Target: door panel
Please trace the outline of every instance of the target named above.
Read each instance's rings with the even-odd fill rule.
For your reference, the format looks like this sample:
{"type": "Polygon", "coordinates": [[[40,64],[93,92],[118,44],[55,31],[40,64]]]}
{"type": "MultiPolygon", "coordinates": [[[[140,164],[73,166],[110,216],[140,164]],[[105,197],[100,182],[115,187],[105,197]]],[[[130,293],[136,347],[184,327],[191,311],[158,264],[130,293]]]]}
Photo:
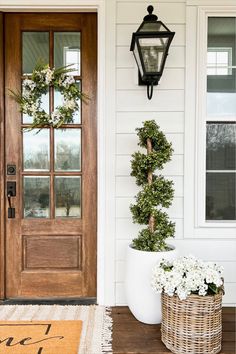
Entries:
{"type": "MultiPolygon", "coordinates": [[[[6,88],[15,91],[20,90],[26,74],[30,75],[38,59],[48,60],[51,67],[59,67],[66,64],[74,64],[72,74],[82,89],[90,98],[88,104],[82,102],[80,111],[76,116],[73,124],[66,125],[59,129],[44,128],[37,134],[27,129],[32,121],[31,117],[20,116],[18,104],[6,93],[5,132],[6,136],[5,153],[6,169],[9,164],[16,165],[16,175],[6,175],[6,181],[16,181],[16,197],[11,198],[12,205],[15,209],[15,218],[6,218],[6,298],[96,297],[96,195],[97,172],[96,159],[96,94],[97,32],[96,14],[83,13],[85,14],[5,14],[5,76],[6,88]]],[[[63,101],[61,96],[51,88],[43,100],[43,105],[51,111],[63,101]]],[[[6,216],[8,213],[8,205],[6,205],[6,216]]]]}

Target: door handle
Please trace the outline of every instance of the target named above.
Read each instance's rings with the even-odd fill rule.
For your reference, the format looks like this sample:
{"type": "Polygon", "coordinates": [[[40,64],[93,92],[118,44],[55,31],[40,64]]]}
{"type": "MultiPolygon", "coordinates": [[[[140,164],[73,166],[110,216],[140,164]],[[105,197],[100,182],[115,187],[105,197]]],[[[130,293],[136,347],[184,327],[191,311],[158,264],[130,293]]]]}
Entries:
{"type": "Polygon", "coordinates": [[[11,197],[15,197],[16,195],[16,182],[14,181],[8,181],[7,184],[7,190],[8,206],[8,218],[15,218],[15,208],[12,207],[11,201],[11,197]]]}
{"type": "Polygon", "coordinates": [[[16,182],[14,181],[8,181],[7,184],[7,197],[10,194],[11,197],[15,197],[16,195],[16,182]]]}

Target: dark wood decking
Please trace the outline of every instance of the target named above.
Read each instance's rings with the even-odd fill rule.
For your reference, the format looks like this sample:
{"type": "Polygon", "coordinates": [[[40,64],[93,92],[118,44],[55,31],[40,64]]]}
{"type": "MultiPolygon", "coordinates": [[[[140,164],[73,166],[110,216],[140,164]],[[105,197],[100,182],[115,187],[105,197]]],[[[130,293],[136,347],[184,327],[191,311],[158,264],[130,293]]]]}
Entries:
{"type": "MultiPolygon", "coordinates": [[[[112,311],[113,323],[113,354],[162,354],[171,353],[160,340],[160,325],[145,325],[135,319],[127,307],[114,307],[112,311]]],[[[236,308],[223,308],[223,341],[221,354],[236,354],[236,346],[235,342],[236,332],[236,308]]]]}

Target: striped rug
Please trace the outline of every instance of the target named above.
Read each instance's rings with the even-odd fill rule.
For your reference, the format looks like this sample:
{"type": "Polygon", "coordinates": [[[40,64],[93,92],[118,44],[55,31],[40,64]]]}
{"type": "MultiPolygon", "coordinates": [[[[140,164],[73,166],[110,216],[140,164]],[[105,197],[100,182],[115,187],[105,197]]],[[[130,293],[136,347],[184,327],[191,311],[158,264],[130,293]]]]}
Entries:
{"type": "Polygon", "coordinates": [[[0,321],[32,321],[55,320],[79,320],[83,321],[82,332],[80,340],[80,345],[78,354],[112,354],[112,320],[110,314],[110,309],[102,306],[90,305],[92,306],[85,306],[71,305],[67,306],[55,305],[0,305],[0,321]]]}

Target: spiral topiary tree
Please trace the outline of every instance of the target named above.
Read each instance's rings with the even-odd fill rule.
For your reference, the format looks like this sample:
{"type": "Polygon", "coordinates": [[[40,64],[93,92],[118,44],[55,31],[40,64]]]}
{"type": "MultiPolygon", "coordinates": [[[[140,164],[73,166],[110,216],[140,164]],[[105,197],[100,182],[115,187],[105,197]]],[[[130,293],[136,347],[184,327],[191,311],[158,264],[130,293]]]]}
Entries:
{"type": "Polygon", "coordinates": [[[163,176],[154,174],[157,169],[161,170],[166,162],[170,161],[173,151],[172,144],[168,142],[164,134],[154,120],[143,122],[143,127],[136,129],[139,140],[139,146],[146,149],[148,153],[135,152],[132,156],[131,165],[132,169],[131,176],[136,177],[136,185],[143,187],[136,197],[136,203],[129,207],[133,215],[133,219],[134,223],[142,224],[148,224],[147,228],[140,231],[138,237],[132,240],[132,247],[138,250],[147,251],[167,251],[171,248],[166,244],[166,239],[170,237],[174,237],[175,228],[175,224],[169,220],[169,216],[161,209],[170,207],[172,202],[174,193],[173,186],[173,181],[165,179],[163,176]]]}

